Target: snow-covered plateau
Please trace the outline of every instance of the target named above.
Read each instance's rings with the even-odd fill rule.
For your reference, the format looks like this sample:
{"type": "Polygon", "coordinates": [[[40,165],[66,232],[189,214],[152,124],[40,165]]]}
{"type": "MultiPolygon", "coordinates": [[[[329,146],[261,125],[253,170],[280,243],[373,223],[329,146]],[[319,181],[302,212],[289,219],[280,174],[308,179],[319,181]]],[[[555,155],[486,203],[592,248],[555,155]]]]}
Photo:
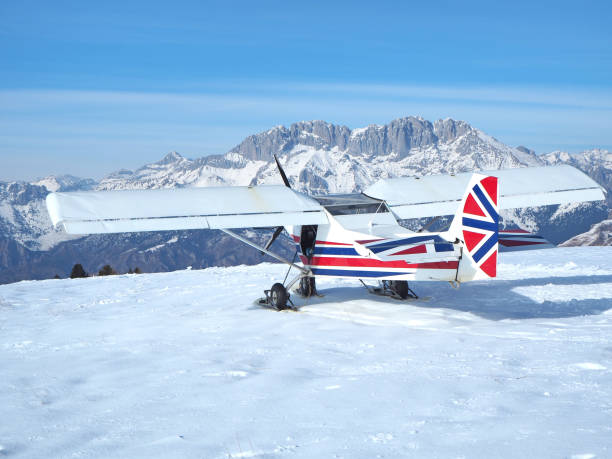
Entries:
{"type": "Polygon", "coordinates": [[[499,279],[464,284],[457,290],[445,283],[416,283],[412,286],[424,299],[404,302],[367,293],[358,282],[340,280],[318,281],[322,297],[306,300],[293,295],[300,312],[276,312],[253,305],[264,289],[284,278],[284,266],[275,264],[66,280],[26,281],[0,286],[0,457],[175,457],[179,458],[288,457],[344,457],[348,458],[403,457],[504,457],[573,458],[612,457],[612,247],[572,247],[501,255],[499,279]]]}

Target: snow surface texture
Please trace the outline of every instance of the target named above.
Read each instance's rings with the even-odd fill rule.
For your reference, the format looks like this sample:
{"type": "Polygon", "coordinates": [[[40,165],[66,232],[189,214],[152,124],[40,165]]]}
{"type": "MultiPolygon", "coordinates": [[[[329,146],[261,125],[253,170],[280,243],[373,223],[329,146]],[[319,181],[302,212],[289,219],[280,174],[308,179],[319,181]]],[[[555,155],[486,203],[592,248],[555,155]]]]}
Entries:
{"type": "Polygon", "coordinates": [[[612,247],[582,247],[504,254],[498,280],[468,283],[456,290],[443,283],[416,283],[412,286],[426,299],[406,302],[370,295],[357,282],[336,280],[318,282],[323,297],[306,300],[293,295],[300,312],[277,312],[256,307],[252,301],[285,275],[283,266],[270,264],[155,274],[67,280],[28,281],[0,286],[0,408],[0,457],[175,457],[179,458],[286,457],[555,457],[612,457],[612,247]]]}

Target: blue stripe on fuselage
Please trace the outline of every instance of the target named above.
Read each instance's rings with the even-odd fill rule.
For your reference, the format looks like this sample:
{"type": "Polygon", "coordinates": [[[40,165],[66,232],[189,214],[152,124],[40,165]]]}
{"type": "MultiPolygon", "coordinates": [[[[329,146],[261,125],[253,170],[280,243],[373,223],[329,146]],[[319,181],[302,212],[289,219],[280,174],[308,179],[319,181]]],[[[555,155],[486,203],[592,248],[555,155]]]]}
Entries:
{"type": "Polygon", "coordinates": [[[454,249],[453,244],[451,243],[435,243],[434,245],[436,253],[437,252],[444,252],[453,251],[454,249]]]}
{"type": "Polygon", "coordinates": [[[403,245],[416,244],[422,242],[428,241],[439,242],[446,242],[440,236],[437,235],[433,236],[421,236],[408,238],[389,241],[377,244],[370,244],[366,246],[369,249],[374,253],[377,253],[395,248],[403,245]]]}
{"type": "Polygon", "coordinates": [[[328,269],[312,268],[313,274],[318,275],[340,276],[355,277],[359,278],[374,277],[382,277],[397,276],[409,274],[414,274],[414,272],[397,272],[375,271],[364,271],[344,270],[328,269]]]}
{"type": "Polygon", "coordinates": [[[351,255],[358,256],[359,254],[354,248],[344,247],[326,247],[316,246],[314,252],[315,255],[351,255]]]}

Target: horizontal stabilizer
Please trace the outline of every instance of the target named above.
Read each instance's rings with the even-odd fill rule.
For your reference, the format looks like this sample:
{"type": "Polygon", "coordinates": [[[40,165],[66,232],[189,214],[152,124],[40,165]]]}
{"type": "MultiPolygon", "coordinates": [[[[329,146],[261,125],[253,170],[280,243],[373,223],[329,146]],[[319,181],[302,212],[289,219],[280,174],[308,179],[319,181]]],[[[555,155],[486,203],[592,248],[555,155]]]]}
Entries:
{"type": "Polygon", "coordinates": [[[535,234],[519,229],[514,229],[510,230],[499,230],[499,252],[507,252],[544,249],[555,248],[555,245],[550,242],[539,235],[535,234]]]}
{"type": "Polygon", "coordinates": [[[61,223],[69,234],[84,234],[197,229],[245,228],[314,224],[326,224],[328,220],[321,205],[312,199],[284,186],[273,185],[248,187],[220,187],[84,192],[52,193],[47,196],[47,207],[54,225],[61,223]]]}
{"type": "MultiPolygon", "coordinates": [[[[593,180],[579,170],[567,165],[485,171],[480,173],[499,178],[499,209],[505,209],[601,200],[605,198],[602,188],[593,180]]],[[[454,175],[447,175],[385,179],[378,182],[366,189],[364,193],[369,196],[386,201],[395,214],[402,219],[416,218],[455,214],[473,173],[462,173],[454,175]]]]}

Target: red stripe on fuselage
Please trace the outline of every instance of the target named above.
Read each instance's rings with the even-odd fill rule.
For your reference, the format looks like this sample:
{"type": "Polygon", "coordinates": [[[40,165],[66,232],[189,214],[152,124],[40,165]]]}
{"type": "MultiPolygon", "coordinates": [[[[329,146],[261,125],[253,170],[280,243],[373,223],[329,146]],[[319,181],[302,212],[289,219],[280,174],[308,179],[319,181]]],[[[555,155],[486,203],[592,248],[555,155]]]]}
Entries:
{"type": "Polygon", "coordinates": [[[316,244],[337,245],[342,246],[351,246],[354,244],[346,243],[333,242],[327,241],[323,241],[318,240],[317,239],[316,244]]]}
{"type": "Polygon", "coordinates": [[[409,254],[414,254],[427,253],[427,249],[425,244],[417,246],[392,254],[393,256],[409,254]]]}
{"type": "Polygon", "coordinates": [[[367,244],[373,242],[377,242],[385,240],[384,238],[380,238],[380,239],[360,240],[354,241],[360,244],[367,244]]]}
{"type": "MultiPolygon", "coordinates": [[[[309,266],[327,266],[350,267],[390,268],[404,268],[427,269],[457,269],[458,265],[458,261],[437,262],[413,263],[411,264],[404,261],[383,261],[364,258],[323,257],[313,257],[309,266]]],[[[302,256],[302,263],[307,264],[307,258],[302,256]]]]}

